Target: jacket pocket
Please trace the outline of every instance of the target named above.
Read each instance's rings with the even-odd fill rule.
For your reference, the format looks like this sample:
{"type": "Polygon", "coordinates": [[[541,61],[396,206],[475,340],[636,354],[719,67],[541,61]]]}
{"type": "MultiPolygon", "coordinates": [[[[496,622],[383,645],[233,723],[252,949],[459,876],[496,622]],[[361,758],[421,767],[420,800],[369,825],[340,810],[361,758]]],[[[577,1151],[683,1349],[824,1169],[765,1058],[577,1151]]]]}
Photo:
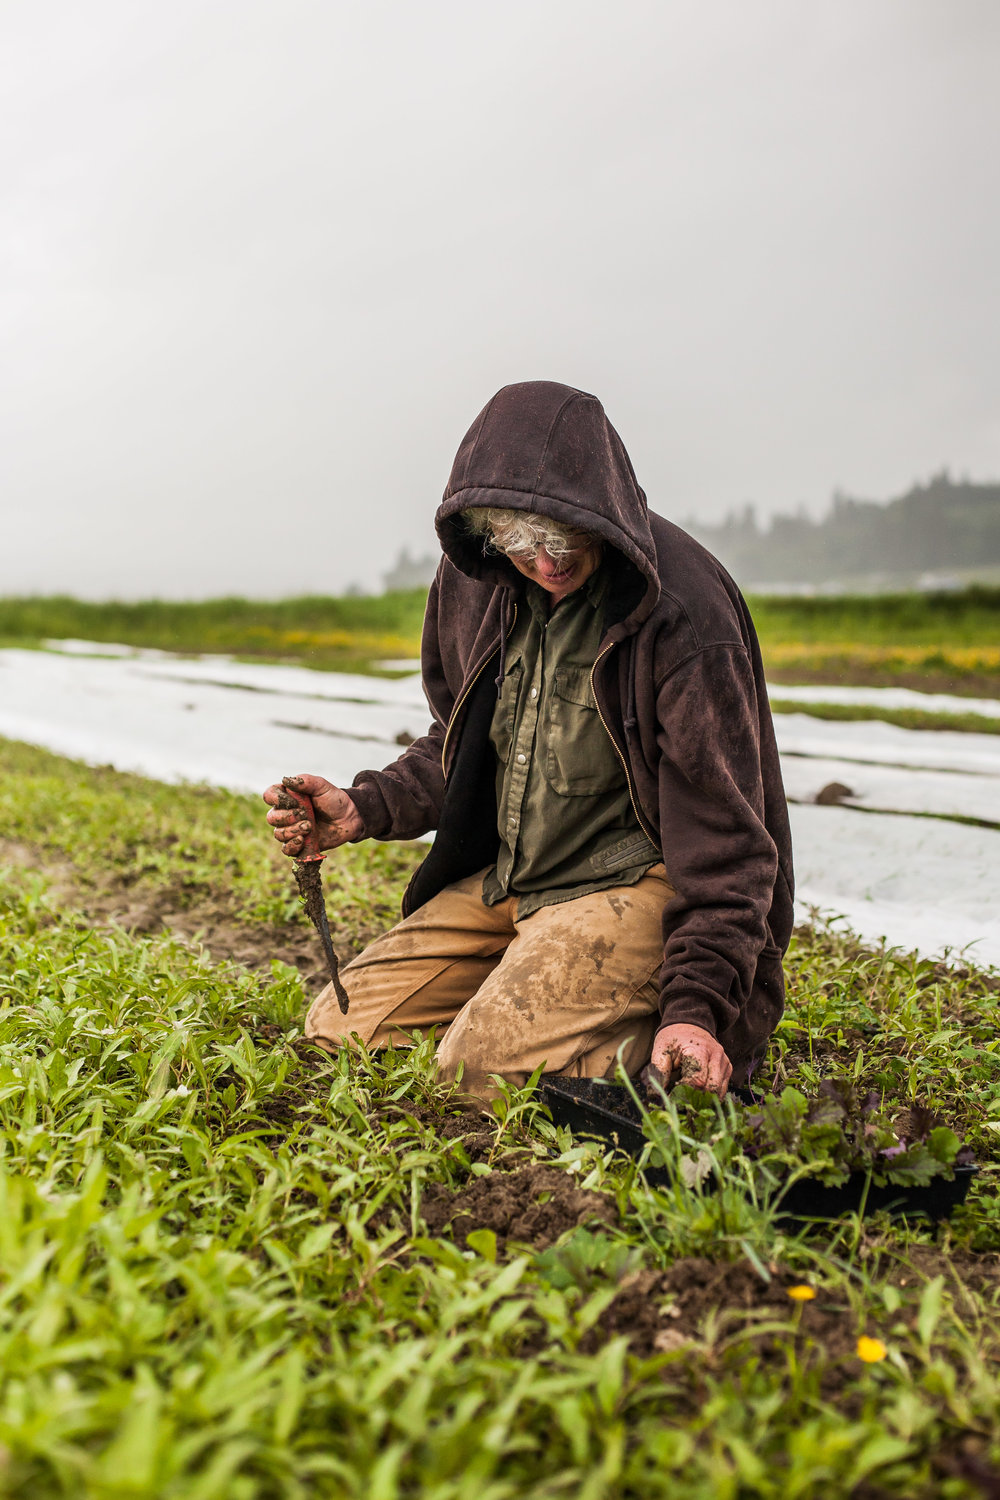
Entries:
{"type": "Polygon", "coordinates": [[[635,834],[631,834],[617,841],[601,852],[597,859],[606,873],[613,873],[638,864],[647,859],[654,863],[662,861],[662,852],[655,846],[643,831],[635,834]]]}
{"type": "Polygon", "coordinates": [[[624,785],[624,773],[611,740],[601,721],[591,684],[589,665],[565,664],[555,671],[545,727],[545,754],[543,762],[547,779],[558,794],[566,796],[596,796],[624,785]]]}

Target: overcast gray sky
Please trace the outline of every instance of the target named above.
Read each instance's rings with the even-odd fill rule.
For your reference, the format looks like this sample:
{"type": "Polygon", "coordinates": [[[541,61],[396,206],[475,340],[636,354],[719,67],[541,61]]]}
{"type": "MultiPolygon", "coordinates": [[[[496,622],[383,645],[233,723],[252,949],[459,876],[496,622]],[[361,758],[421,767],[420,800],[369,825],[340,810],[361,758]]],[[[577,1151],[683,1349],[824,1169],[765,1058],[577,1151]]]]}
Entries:
{"type": "Polygon", "coordinates": [[[495,388],[511,380],[551,378],[597,392],[627,445],[653,508],[674,518],[716,518],[752,499],[762,512],[825,509],[833,488],[884,499],[945,464],[979,479],[1000,476],[1000,196],[998,190],[1000,7],[992,0],[621,0],[352,0],[7,0],[0,12],[0,480],[4,517],[0,593],[65,590],[90,597],[336,591],[355,578],[371,586],[399,546],[433,547],[433,514],[461,435],[495,388]]]}

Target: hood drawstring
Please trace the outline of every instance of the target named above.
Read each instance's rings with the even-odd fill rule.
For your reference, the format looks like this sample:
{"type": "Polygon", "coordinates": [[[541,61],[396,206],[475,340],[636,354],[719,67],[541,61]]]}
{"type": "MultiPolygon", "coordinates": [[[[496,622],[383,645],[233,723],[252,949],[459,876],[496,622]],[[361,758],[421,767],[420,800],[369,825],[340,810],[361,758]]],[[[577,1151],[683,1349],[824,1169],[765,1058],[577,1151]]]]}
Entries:
{"type": "Polygon", "coordinates": [[[505,599],[501,612],[500,641],[499,670],[495,682],[497,699],[500,699],[505,676],[507,648],[507,635],[506,616],[507,608],[505,599]]]}

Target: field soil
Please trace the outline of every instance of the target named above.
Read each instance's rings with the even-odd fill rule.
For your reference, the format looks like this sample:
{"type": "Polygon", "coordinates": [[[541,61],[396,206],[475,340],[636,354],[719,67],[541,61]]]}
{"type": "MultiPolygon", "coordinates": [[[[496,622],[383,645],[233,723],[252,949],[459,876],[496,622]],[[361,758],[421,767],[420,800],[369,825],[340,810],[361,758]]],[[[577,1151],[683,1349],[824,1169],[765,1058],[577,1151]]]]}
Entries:
{"type": "Polygon", "coordinates": [[[487,1176],[472,1178],[456,1191],[438,1184],[430,1185],[421,1205],[421,1212],[431,1233],[438,1233],[447,1227],[461,1244],[477,1229],[492,1230],[501,1246],[511,1239],[544,1249],[569,1230],[590,1222],[614,1222],[618,1217],[607,1195],[581,1190],[565,1172],[537,1163],[506,1173],[494,1172],[487,1176]]]}
{"type": "MultiPolygon", "coordinates": [[[[300,1036],[310,989],[324,978],[321,948],[296,899],[292,870],[267,836],[261,800],[199,786],[168,786],[0,741],[0,1216],[5,1274],[0,1332],[0,1489],[13,1498],[129,1495],[130,1500],[255,1500],[340,1494],[425,1495],[586,1495],[592,1500],[703,1500],[704,1495],[851,1495],[866,1500],[976,1500],[1000,1494],[1000,1203],[996,1191],[1000,1079],[994,978],[860,942],[832,927],[798,928],[786,961],[789,1003],[753,1087],[762,1095],[813,1100],[831,1083],[906,1109],[923,1102],[970,1144],[983,1168],[965,1203],[942,1225],[852,1216],[791,1228],[774,1207],[775,1185],[845,1142],[840,1125],[790,1126],[778,1149],[746,1152],[734,1106],[672,1094],[645,1124],[673,1187],[656,1190],[631,1159],[548,1120],[536,1094],[503,1088],[490,1110],[473,1109],[436,1072],[432,1039],[405,1048],[327,1053],[300,1036]]],[[[335,942],[345,959],[395,919],[401,890],[422,849],[377,845],[340,851],[325,892],[335,942]]]]}
{"type": "Polygon", "coordinates": [[[766,667],[769,684],[854,686],[861,687],[907,688],[930,694],[940,693],[972,698],[1000,698],[1000,675],[977,673],[952,673],[928,671],[886,671],[852,662],[842,670],[832,671],[805,667],[783,668],[766,667]]]}
{"type": "MultiPolygon", "coordinates": [[[[279,924],[241,918],[231,895],[223,887],[218,895],[206,893],[194,896],[180,881],[153,888],[138,888],[132,872],[105,870],[83,877],[72,863],[22,841],[0,838],[0,862],[44,877],[59,907],[77,911],[88,924],[119,927],[141,937],[167,932],[205,950],[214,963],[231,961],[266,975],[274,959],[297,969],[306,985],[318,988],[329,978],[318,935],[313,927],[286,921],[279,924]]],[[[383,929],[374,926],[345,933],[331,928],[335,947],[342,962],[348,962],[383,929]]],[[[290,860],[287,875],[291,891],[295,884],[290,860]]]]}

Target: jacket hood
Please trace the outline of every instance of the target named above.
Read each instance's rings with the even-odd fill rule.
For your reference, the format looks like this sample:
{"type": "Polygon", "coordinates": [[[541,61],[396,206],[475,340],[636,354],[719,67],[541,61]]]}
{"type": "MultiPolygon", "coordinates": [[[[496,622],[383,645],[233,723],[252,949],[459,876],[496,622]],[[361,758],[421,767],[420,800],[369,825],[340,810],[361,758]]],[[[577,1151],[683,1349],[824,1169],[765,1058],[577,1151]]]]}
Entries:
{"type": "Polygon", "coordinates": [[[506,557],[483,554],[482,541],[468,534],[458,517],[469,507],[507,508],[539,514],[594,534],[608,544],[619,617],[632,629],[651,612],[659,596],[660,584],[645,495],[637,482],[626,449],[596,396],[558,383],[537,380],[505,386],[494,396],[473,423],[460,445],[435,523],[444,554],[464,575],[510,588],[523,580],[506,557]]]}

